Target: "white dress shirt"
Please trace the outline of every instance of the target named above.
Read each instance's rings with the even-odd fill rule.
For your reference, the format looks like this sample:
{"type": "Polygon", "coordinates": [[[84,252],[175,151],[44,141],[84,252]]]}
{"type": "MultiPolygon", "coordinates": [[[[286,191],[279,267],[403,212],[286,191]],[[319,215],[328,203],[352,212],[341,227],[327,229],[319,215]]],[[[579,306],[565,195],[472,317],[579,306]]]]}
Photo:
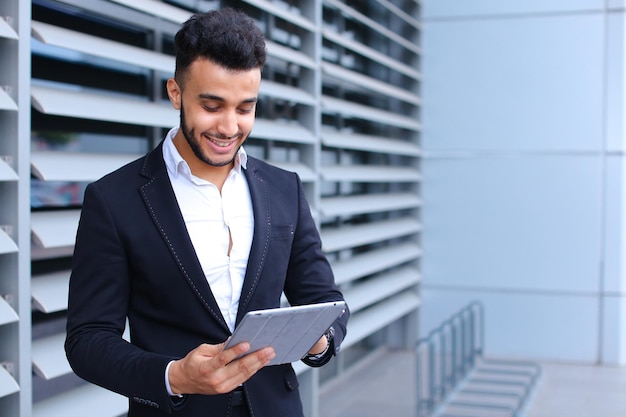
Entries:
{"type": "Polygon", "coordinates": [[[246,168],[247,156],[242,146],[236,156],[234,166],[230,171],[221,191],[212,183],[193,175],[186,161],[181,157],[173,143],[173,139],[179,128],[172,128],[163,143],[163,154],[169,176],[190,237],[206,278],[223,316],[232,332],[234,328],[238,306],[253,236],[254,219],[251,200],[247,182],[241,170],[246,168]]]}
{"type": "MultiPolygon", "coordinates": [[[[247,156],[242,146],[237,153],[234,166],[222,187],[222,193],[214,184],[193,175],[189,166],[172,143],[179,127],[174,127],[168,133],[163,144],[163,155],[169,177],[191,240],[205,276],[222,314],[231,331],[234,330],[239,301],[253,236],[254,219],[251,200],[247,182],[241,170],[246,168],[247,156]]],[[[169,395],[181,397],[172,392],[169,382],[170,361],[165,370],[165,384],[169,395]]]]}

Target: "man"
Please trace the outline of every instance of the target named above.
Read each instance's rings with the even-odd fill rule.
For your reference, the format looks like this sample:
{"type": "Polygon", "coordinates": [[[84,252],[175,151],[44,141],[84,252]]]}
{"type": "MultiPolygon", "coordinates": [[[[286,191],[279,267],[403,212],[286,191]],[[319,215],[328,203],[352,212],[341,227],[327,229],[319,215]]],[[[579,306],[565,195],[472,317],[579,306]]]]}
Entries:
{"type": "MultiPolygon", "coordinates": [[[[159,416],[165,413],[188,416],[214,416],[297,417],[303,415],[297,379],[291,364],[264,366],[275,356],[271,346],[235,359],[250,348],[246,342],[224,350],[224,344],[247,311],[279,307],[282,292],[293,305],[343,300],[321,248],[320,240],[298,176],[247,156],[242,145],[252,130],[263,65],[266,59],[264,37],[250,18],[230,8],[192,16],[176,35],[176,75],[166,83],[171,104],[180,111],[180,127],[172,129],[158,147],[140,159],[87,186],[75,247],[69,294],[66,353],[76,375],[130,398],[129,416],[159,416]],[[131,343],[121,338],[128,319],[131,343]]],[[[344,337],[349,313],[343,314],[302,360],[312,366],[322,366],[336,353],[344,337]]]]}

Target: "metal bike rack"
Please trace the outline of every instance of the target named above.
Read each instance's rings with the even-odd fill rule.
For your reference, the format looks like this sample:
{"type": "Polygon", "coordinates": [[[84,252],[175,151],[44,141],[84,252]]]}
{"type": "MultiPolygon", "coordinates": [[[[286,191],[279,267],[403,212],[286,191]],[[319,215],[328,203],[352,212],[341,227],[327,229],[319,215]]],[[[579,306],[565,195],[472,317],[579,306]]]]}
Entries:
{"type": "Polygon", "coordinates": [[[442,323],[425,337],[419,340],[416,347],[417,381],[417,417],[471,417],[484,415],[488,409],[489,415],[508,417],[519,417],[540,374],[539,364],[524,361],[484,358],[484,308],[481,302],[475,301],[470,303],[442,323]]]}

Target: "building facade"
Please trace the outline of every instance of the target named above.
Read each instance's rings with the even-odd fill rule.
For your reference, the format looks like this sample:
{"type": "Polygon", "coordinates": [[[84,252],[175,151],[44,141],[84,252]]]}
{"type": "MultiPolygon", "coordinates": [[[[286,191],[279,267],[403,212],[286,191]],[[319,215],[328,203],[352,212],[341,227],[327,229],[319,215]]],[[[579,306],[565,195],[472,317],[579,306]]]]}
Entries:
{"type": "Polygon", "coordinates": [[[471,300],[482,300],[486,309],[486,351],[491,355],[589,363],[626,364],[626,231],[625,227],[626,73],[625,2],[621,0],[536,0],[519,2],[431,0],[423,3],[424,40],[423,186],[423,275],[421,324],[428,329],[471,300]]]}
{"type": "Polygon", "coordinates": [[[195,0],[34,0],[4,0],[0,7],[0,236],[0,417],[115,416],[124,414],[128,400],[82,381],[71,372],[63,350],[70,261],[85,185],[155,147],[169,128],[178,124],[178,115],[168,103],[163,84],[174,73],[173,35],[192,12],[233,5],[246,11],[266,34],[269,55],[262,84],[255,128],[246,146],[247,153],[298,173],[304,182],[308,198],[322,234],[323,244],[353,315],[341,355],[327,367],[315,371],[296,363],[307,415],[316,417],[318,386],[338,376],[382,346],[412,347],[417,338],[421,255],[420,96],[420,5],[418,1],[252,0],[238,2],[195,0]]]}

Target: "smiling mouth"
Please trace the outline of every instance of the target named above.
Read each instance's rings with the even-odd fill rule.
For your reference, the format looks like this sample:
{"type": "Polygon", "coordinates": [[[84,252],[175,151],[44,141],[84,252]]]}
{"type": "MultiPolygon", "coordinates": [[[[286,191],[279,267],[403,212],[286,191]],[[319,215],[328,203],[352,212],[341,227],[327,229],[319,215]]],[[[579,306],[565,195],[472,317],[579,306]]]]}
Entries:
{"type": "Polygon", "coordinates": [[[227,140],[223,140],[212,137],[207,137],[208,140],[212,143],[218,147],[222,147],[225,148],[231,146],[235,141],[236,143],[237,138],[232,138],[227,140]]]}

